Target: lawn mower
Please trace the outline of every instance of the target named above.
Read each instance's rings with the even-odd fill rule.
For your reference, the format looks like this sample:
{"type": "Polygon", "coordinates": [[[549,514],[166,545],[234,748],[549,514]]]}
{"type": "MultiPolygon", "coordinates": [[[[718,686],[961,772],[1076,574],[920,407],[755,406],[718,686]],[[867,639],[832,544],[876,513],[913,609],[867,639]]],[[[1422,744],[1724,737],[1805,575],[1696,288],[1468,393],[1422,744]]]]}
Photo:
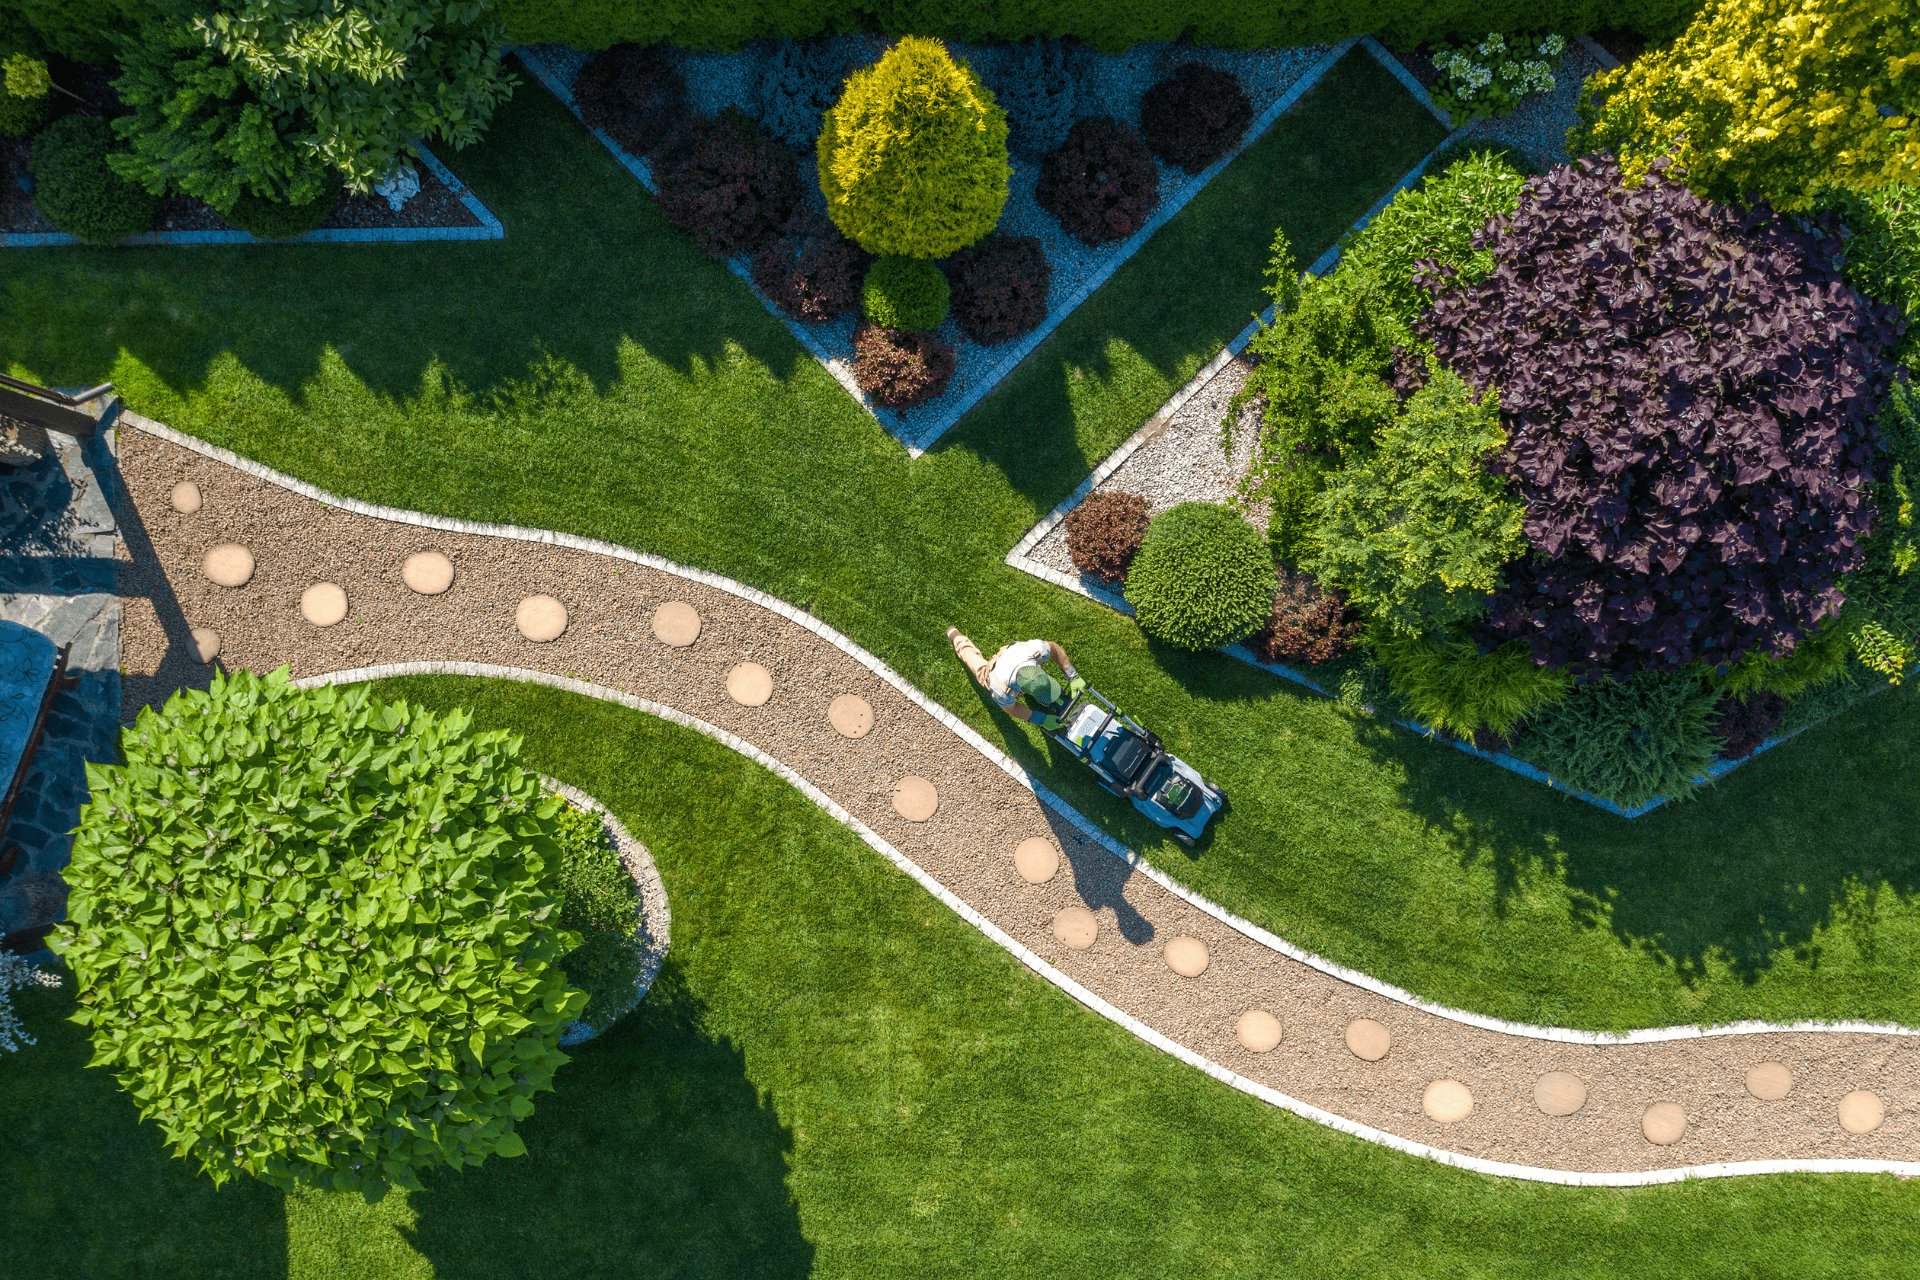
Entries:
{"type": "Polygon", "coordinates": [[[1081,686],[1050,735],[1091,769],[1102,786],[1116,796],[1131,801],[1135,808],[1187,846],[1195,845],[1213,816],[1229,807],[1227,794],[1178,757],[1166,752],[1159,738],[1143,728],[1095,690],[1081,686]]]}

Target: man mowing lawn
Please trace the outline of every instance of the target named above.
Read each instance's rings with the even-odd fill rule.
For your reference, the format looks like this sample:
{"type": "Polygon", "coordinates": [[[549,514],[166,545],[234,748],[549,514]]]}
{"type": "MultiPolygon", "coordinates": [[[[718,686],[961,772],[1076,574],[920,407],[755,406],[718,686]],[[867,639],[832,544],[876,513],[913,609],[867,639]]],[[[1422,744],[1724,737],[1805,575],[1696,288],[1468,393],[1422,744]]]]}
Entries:
{"type": "Polygon", "coordinates": [[[1039,639],[1011,643],[1001,648],[991,659],[984,658],[976,645],[956,628],[949,627],[946,633],[955,650],[980,685],[988,690],[997,704],[1018,720],[1029,721],[1048,731],[1060,728],[1060,713],[1087,686],[1060,645],[1039,639]],[[1065,689],[1044,665],[1050,659],[1058,664],[1068,681],[1065,689]]]}

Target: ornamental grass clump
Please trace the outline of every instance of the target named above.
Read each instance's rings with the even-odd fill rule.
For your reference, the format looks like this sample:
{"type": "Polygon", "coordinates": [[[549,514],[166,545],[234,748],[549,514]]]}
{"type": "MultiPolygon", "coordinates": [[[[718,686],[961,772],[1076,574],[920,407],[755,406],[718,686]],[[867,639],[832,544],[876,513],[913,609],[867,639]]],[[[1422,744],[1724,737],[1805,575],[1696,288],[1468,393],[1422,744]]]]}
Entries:
{"type": "Polygon", "coordinates": [[[1073,565],[1083,574],[1117,585],[1124,582],[1129,566],[1142,545],[1150,523],[1146,500],[1140,495],[1118,491],[1095,492],[1069,513],[1064,522],[1066,547],[1073,565]]]}
{"type": "Polygon", "coordinates": [[[1717,752],[1712,725],[1717,695],[1692,671],[1643,670],[1625,679],[1606,678],[1572,687],[1565,697],[1536,713],[1514,747],[1515,754],[1541,768],[1565,788],[1606,799],[1629,811],[1660,798],[1671,800],[1687,797],[1706,780],[1705,771],[1717,752]]]}
{"type": "Polygon", "coordinates": [[[1450,636],[1414,637],[1376,629],[1368,645],[1387,673],[1391,689],[1419,722],[1460,738],[1490,737],[1499,741],[1511,737],[1521,722],[1563,697],[1570,682],[1564,673],[1536,665],[1525,645],[1513,642],[1485,651],[1472,641],[1450,636]]]}
{"type": "Polygon", "coordinates": [[[0,63],[0,135],[24,138],[40,127],[50,113],[50,91],[53,87],[48,67],[45,61],[16,52],[0,63]]]}
{"type": "Polygon", "coordinates": [[[1007,155],[1007,125],[1004,114],[966,62],[955,63],[938,39],[909,36],[898,41],[876,64],[851,74],[837,103],[825,113],[818,154],[819,179],[829,215],[848,237],[876,255],[940,259],[978,240],[994,228],[1006,202],[1011,171],[1007,155]]]}
{"type": "Polygon", "coordinates": [[[1529,180],[1516,211],[1474,237],[1500,266],[1480,282],[1451,287],[1444,264],[1415,279],[1437,297],[1415,330],[1479,394],[1497,387],[1508,446],[1492,463],[1526,508],[1524,533],[1535,554],[1511,564],[1488,612],[1488,642],[1525,639],[1539,662],[1621,672],[1735,664],[1752,650],[1782,654],[1843,603],[1837,580],[1862,564],[1861,542],[1871,528],[1876,414],[1890,377],[1885,352],[1898,333],[1893,308],[1864,298],[1845,282],[1835,220],[1791,221],[1766,207],[1712,205],[1660,172],[1629,186],[1614,161],[1600,157],[1529,180]]]}
{"type": "Polygon", "coordinates": [[[69,921],[51,941],[77,975],[80,1022],[91,1027],[95,1065],[107,1066],[172,1147],[219,1182],[245,1172],[286,1190],[303,1184],[379,1197],[392,1185],[417,1190],[422,1169],[470,1166],[526,1150],[515,1128],[564,1062],[557,1034],[585,1005],[558,962],[578,941],[559,924],[555,800],[517,762],[519,741],[501,732],[476,732],[467,712],[437,716],[404,703],[380,704],[364,689],[298,691],[280,672],[216,674],[209,691],[182,690],[123,733],[124,766],[87,766],[90,791],[67,870],[69,921]]]}
{"type": "Polygon", "coordinates": [[[1141,133],[1154,154],[1166,163],[1190,174],[1199,174],[1238,145],[1253,117],[1251,102],[1232,73],[1190,61],[1177,68],[1173,76],[1152,86],[1143,97],[1140,110],[1141,133]]]}
{"type": "Polygon", "coordinates": [[[1159,204],[1158,171],[1148,147],[1131,127],[1103,115],[1077,121],[1063,144],[1045,157],[1036,189],[1036,202],[1060,221],[1064,229],[1090,247],[1126,239],[1145,225],[1159,204]]]}
{"type": "Polygon", "coordinates": [[[1184,649],[1199,650],[1221,646],[1247,637],[1269,620],[1275,584],[1273,560],[1259,531],[1241,516],[1221,504],[1188,501],[1155,516],[1127,574],[1125,595],[1147,635],[1184,649]]]}

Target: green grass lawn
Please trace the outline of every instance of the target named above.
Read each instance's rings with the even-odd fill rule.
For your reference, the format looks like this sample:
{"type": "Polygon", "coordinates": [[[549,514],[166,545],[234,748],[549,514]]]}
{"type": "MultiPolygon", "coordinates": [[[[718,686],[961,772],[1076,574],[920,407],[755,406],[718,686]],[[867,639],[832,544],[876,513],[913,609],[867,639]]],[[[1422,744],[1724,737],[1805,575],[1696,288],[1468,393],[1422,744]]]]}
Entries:
{"type": "Polygon", "coordinates": [[[249,1182],[217,1190],[165,1150],[103,1070],[87,1070],[83,1030],[58,1020],[68,993],[30,993],[20,1006],[40,1044],[0,1062],[0,1125],[11,1154],[0,1174],[8,1280],[105,1276],[489,1280],[493,1277],[1218,1277],[1685,1277],[1689,1280],[1909,1275],[1920,1250],[1920,1185],[1885,1176],[1800,1176],[1708,1181],[1639,1190],[1585,1190],[1497,1180],[1398,1155],[1295,1118],[1207,1079],[1074,1003],[970,928],[779,779],[691,732],[623,708],[535,686],[436,677],[385,683],[380,696],[476,708],[478,725],[524,733],[526,763],[595,793],[651,845],[673,900],[673,952],[640,1011],[576,1055],[521,1128],[530,1154],[428,1179],[428,1190],[366,1207],[357,1195],[284,1195],[249,1182]]]}
{"type": "Polygon", "coordinates": [[[5,252],[0,344],[14,370],[65,386],[112,377],[136,409],[341,493],[417,509],[594,535],[727,574],[818,612],[1021,758],[1092,817],[1200,891],[1304,946],[1448,1004],[1534,1021],[1608,1028],[1750,1017],[1920,1019],[1911,966],[1920,938],[1920,844],[1912,836],[1920,789],[1912,693],[1882,697],[1742,769],[1695,800],[1627,823],[1449,749],[1347,713],[1297,686],[1217,655],[1154,650],[1127,618],[1004,566],[1004,552],[1261,306],[1260,276],[1275,223],[1310,260],[1439,139],[1440,127],[1368,56],[1351,56],[1183,211],[929,455],[911,463],[733,276],[660,221],[646,192],[548,95],[527,87],[457,168],[508,227],[506,241],[468,244],[5,252]],[[988,705],[952,656],[941,632],[959,623],[986,647],[1037,634],[1060,640],[1090,678],[1232,792],[1236,809],[1199,851],[1184,853],[988,705]]]}

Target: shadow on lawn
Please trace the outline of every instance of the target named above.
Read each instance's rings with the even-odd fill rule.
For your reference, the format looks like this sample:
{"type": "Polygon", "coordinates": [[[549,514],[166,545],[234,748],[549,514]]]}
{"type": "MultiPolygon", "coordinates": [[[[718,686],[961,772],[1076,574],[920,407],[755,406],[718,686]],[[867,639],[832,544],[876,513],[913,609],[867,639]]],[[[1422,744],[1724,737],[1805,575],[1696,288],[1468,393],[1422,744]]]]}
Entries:
{"type": "Polygon", "coordinates": [[[573,1050],[574,1061],[560,1071],[557,1093],[537,1099],[537,1113],[518,1127],[529,1149],[526,1157],[490,1160],[479,1169],[437,1173],[411,1202],[418,1214],[408,1240],[443,1276],[630,1275],[784,1280],[811,1274],[815,1249],[803,1236],[795,1202],[786,1184],[794,1137],[746,1075],[743,1051],[703,1029],[700,1009],[671,956],[644,1003],[607,1035],[573,1050]]]}
{"type": "Polygon", "coordinates": [[[1491,867],[1502,916],[1536,870],[1563,876],[1572,918],[1671,964],[1690,985],[1705,979],[1709,962],[1722,962],[1743,982],[1753,982],[1781,960],[1819,968],[1837,931],[1853,954],[1840,963],[1867,966],[1886,959],[1879,941],[1886,910],[1909,911],[1920,894],[1920,845],[1912,837],[1912,814],[1920,811],[1920,776],[1913,768],[1912,693],[1876,698],[1756,758],[1682,803],[1670,803],[1636,819],[1623,819],[1436,742],[1379,722],[1362,738],[1377,756],[1400,772],[1408,809],[1453,839],[1463,864],[1491,867]]]}

